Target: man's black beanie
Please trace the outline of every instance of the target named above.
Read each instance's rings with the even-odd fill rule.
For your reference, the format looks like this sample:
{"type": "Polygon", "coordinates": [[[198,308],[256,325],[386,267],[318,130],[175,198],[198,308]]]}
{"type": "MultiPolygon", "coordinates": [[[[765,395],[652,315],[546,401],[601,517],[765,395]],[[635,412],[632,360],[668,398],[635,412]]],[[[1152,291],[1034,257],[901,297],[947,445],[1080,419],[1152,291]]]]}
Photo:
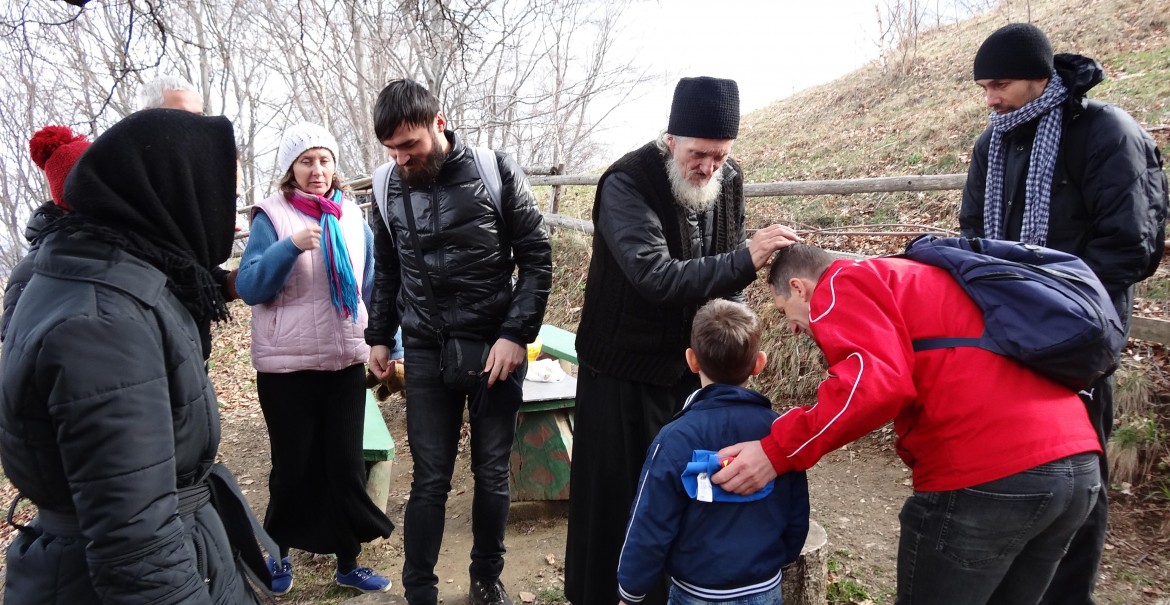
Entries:
{"type": "Polygon", "coordinates": [[[1053,70],[1053,50],[1049,41],[1044,33],[1034,25],[1014,22],[997,30],[986,39],[978,50],[974,60],[973,79],[977,81],[986,79],[999,80],[1032,80],[1049,78],[1053,70]]]}
{"type": "Polygon", "coordinates": [[[674,92],[667,132],[672,135],[708,139],[737,139],[740,117],[740,106],[738,86],[734,80],[708,77],[681,78],[674,92]]]}

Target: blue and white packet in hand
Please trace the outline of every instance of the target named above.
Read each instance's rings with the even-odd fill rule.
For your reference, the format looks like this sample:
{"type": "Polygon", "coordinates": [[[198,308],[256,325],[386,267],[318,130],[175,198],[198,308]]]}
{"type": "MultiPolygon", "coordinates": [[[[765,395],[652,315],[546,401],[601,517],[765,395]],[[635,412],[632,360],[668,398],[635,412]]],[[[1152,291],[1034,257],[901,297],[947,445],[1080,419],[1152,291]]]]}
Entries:
{"type": "Polygon", "coordinates": [[[681,475],[681,480],[685,490],[690,498],[702,502],[749,502],[759,500],[768,496],[774,488],[774,482],[769,482],[760,490],[748,495],[741,495],[726,491],[711,482],[709,478],[722,468],[721,459],[717,452],[706,450],[694,450],[692,454],[692,460],[681,475]]]}

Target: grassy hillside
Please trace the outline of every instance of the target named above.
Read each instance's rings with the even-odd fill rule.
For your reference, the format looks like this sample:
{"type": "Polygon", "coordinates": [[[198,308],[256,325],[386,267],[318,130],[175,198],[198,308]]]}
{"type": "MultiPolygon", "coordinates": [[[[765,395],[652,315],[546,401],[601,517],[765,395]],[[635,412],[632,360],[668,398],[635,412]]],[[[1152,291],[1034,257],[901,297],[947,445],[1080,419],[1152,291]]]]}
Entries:
{"type": "MultiPolygon", "coordinates": [[[[966,172],[972,142],[988,123],[982,94],[971,78],[971,61],[981,41],[1005,23],[1028,20],[1028,2],[1006,1],[996,9],[963,22],[921,33],[913,58],[904,65],[875,61],[833,82],[801,92],[744,117],[733,154],[745,169],[747,182],[829,179],[966,172]]],[[[1105,68],[1107,79],[1091,91],[1089,96],[1121,106],[1154,134],[1165,154],[1170,144],[1170,0],[1038,0],[1030,3],[1031,20],[1048,33],[1056,52],[1073,52],[1097,58],[1105,68]]],[[[749,199],[749,230],[777,221],[807,230],[810,241],[831,248],[870,254],[898,251],[910,236],[891,236],[887,233],[920,231],[919,225],[956,230],[960,192],[944,192],[749,199]],[[886,234],[841,236],[819,230],[843,227],[886,234]]],[[[1155,410],[1170,389],[1165,368],[1166,348],[1137,345],[1127,357],[1121,378],[1121,406],[1127,414],[1118,432],[1137,445],[1138,476],[1170,461],[1158,435],[1168,424],[1155,410]]],[[[812,341],[788,336],[770,306],[765,288],[757,282],[748,290],[748,298],[767,326],[766,341],[772,359],[758,386],[781,405],[809,403],[823,372],[812,341]]],[[[561,229],[555,238],[556,277],[549,321],[573,330],[578,322],[591,236],[561,229]]],[[[1139,287],[1139,310],[1148,315],[1170,316],[1166,262],[1160,273],[1139,287]]],[[[562,212],[588,220],[593,188],[570,189],[562,212]]],[[[1165,469],[1153,481],[1167,481],[1165,469]]]]}
{"type": "MultiPolygon", "coordinates": [[[[1004,23],[1026,20],[1026,2],[1006,2],[999,10],[919,35],[916,56],[906,66],[874,62],[834,82],[807,90],[746,116],[735,151],[751,181],[800,180],[965,172],[971,145],[987,123],[981,93],[971,78],[971,58],[986,35],[1004,23]]],[[[1170,33],[1167,19],[1170,1],[1106,0],[1093,1],[1041,0],[1030,4],[1033,21],[1048,33],[1057,52],[1074,52],[1094,57],[1106,67],[1107,80],[1091,91],[1090,96],[1115,103],[1130,112],[1145,126],[1157,129],[1163,149],[1170,140],[1164,126],[1170,122],[1170,33]]],[[[773,200],[767,206],[789,221],[813,227],[892,222],[924,223],[953,228],[956,224],[958,192],[936,194],[853,196],[839,199],[773,200]]]]}

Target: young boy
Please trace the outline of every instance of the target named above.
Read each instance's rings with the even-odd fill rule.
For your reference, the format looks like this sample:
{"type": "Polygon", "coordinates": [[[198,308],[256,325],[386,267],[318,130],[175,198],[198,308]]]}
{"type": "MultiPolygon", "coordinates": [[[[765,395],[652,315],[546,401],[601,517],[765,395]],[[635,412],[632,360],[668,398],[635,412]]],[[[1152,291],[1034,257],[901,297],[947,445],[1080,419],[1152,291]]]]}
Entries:
{"type": "Polygon", "coordinates": [[[679,605],[717,601],[730,604],[777,605],[781,604],[781,567],[797,559],[810,525],[807,481],[803,471],[778,476],[769,487],[749,496],[738,496],[710,483],[710,475],[734,459],[721,459],[714,453],[724,446],[766,436],[772,421],[778,417],[767,398],[745,387],[752,376],[761,373],[767,357],[759,348],[760,330],[757,316],[746,305],[716,299],[697,311],[691,334],[691,346],[685,353],[689,368],[700,376],[702,388],[691,395],[678,416],[661,430],[648,449],[618,566],[619,596],[624,603],[638,603],[659,583],[664,571],[671,577],[669,603],[679,605]]]}

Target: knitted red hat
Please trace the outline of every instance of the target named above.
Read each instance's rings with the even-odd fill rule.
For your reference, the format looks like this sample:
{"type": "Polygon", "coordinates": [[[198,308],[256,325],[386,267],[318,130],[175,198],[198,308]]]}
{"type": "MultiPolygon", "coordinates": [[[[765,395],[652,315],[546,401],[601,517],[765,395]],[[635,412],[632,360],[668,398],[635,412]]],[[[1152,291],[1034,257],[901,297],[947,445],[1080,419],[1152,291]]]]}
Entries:
{"type": "Polygon", "coordinates": [[[67,210],[71,208],[63,198],[63,193],[65,180],[73,166],[84,151],[89,147],[90,143],[85,136],[75,133],[67,126],[46,126],[36,132],[29,141],[30,154],[36,165],[44,171],[48,180],[52,197],[55,204],[67,210]]]}

